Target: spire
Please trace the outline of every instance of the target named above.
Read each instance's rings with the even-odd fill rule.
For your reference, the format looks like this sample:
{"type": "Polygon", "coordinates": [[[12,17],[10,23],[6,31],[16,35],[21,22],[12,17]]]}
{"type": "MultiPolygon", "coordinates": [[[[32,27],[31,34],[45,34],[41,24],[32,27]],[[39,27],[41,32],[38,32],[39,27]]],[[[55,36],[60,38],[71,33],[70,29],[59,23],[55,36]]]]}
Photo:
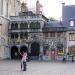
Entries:
{"type": "Polygon", "coordinates": [[[24,3],[24,1],[21,5],[21,12],[27,12],[28,10],[27,3],[24,3]]]}
{"type": "Polygon", "coordinates": [[[36,5],[36,14],[42,14],[42,9],[41,11],[42,6],[39,2],[39,0],[37,0],[36,5]]]}

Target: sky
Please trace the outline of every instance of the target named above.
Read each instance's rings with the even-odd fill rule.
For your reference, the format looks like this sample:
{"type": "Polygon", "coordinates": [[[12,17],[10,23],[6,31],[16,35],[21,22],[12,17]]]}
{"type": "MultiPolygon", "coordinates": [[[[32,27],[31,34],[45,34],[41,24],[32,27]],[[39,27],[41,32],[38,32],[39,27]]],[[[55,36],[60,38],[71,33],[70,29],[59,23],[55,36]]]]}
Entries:
{"type": "MultiPolygon", "coordinates": [[[[52,17],[56,19],[60,20],[62,16],[62,3],[65,3],[65,5],[75,5],[75,0],[40,0],[38,1],[42,4],[43,8],[42,7],[43,11],[43,14],[47,17],[49,18],[52,17]]],[[[28,4],[29,8],[35,8],[36,2],[38,0],[23,0],[26,1],[28,4]]]]}

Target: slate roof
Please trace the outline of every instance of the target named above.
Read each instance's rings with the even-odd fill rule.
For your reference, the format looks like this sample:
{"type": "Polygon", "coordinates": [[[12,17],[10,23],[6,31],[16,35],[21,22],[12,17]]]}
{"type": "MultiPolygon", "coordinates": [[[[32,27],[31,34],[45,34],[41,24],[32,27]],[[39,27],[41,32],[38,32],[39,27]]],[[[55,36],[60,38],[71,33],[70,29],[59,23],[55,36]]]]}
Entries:
{"type": "Polygon", "coordinates": [[[64,27],[67,27],[67,31],[75,31],[75,26],[70,26],[70,20],[71,20],[75,21],[75,5],[64,5],[62,11],[62,15],[63,23],[64,27]]]}
{"type": "Polygon", "coordinates": [[[66,27],[63,26],[62,22],[56,21],[49,21],[43,28],[43,32],[59,32],[59,31],[63,32],[67,30],[66,27]]]}

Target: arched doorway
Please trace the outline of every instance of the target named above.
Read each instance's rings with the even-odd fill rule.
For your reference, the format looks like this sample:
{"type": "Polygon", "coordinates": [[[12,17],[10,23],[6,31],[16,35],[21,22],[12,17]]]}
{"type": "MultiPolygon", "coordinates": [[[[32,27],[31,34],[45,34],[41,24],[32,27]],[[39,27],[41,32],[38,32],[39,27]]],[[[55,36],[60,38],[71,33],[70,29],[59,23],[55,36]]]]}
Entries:
{"type": "Polygon", "coordinates": [[[35,42],[31,44],[31,56],[39,56],[40,48],[40,47],[39,43],[35,42]]]}
{"type": "Polygon", "coordinates": [[[24,50],[24,52],[28,52],[28,50],[27,46],[23,45],[25,46],[21,46],[20,49],[21,54],[24,50]]]}
{"type": "MultiPolygon", "coordinates": [[[[28,53],[28,49],[27,46],[24,45],[20,47],[20,53],[23,54],[23,51],[28,53]]],[[[20,59],[22,57],[20,54],[20,59]]]]}
{"type": "Polygon", "coordinates": [[[11,59],[18,59],[19,54],[18,49],[18,47],[16,46],[12,46],[11,49],[11,59]]]}

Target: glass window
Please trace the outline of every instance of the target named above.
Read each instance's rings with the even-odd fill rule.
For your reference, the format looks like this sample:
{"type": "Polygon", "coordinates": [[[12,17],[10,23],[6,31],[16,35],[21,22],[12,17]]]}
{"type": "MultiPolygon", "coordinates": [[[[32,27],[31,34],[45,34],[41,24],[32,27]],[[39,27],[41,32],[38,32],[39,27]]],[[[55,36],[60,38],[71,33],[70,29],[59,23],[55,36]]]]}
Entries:
{"type": "Polygon", "coordinates": [[[24,23],[21,23],[20,25],[20,29],[24,29],[24,23]]]}
{"type": "Polygon", "coordinates": [[[18,29],[18,24],[16,23],[12,23],[11,25],[11,29],[18,29]]]}
{"type": "Polygon", "coordinates": [[[74,21],[70,21],[70,26],[74,26],[74,21]]]}
{"type": "Polygon", "coordinates": [[[55,32],[51,32],[50,35],[50,37],[55,37],[55,32]]]}
{"type": "Polygon", "coordinates": [[[44,37],[44,38],[48,37],[48,33],[43,33],[44,37]]]}
{"type": "Polygon", "coordinates": [[[35,22],[35,27],[36,29],[40,29],[40,23],[39,22],[35,22]]]}
{"type": "Polygon", "coordinates": [[[70,55],[74,55],[75,57],[75,47],[69,47],[69,51],[70,55]]]}
{"type": "Polygon", "coordinates": [[[20,38],[23,39],[23,33],[20,33],[20,38]]]}
{"type": "Polygon", "coordinates": [[[27,40],[28,36],[28,33],[26,33],[28,32],[24,33],[24,38],[26,38],[27,40]]]}
{"type": "Polygon", "coordinates": [[[33,29],[35,28],[35,23],[33,22],[30,23],[30,28],[33,29]]]}
{"type": "Polygon", "coordinates": [[[11,33],[11,39],[14,39],[14,33],[11,33]]]}
{"type": "Polygon", "coordinates": [[[63,32],[58,32],[57,35],[57,37],[61,37],[63,34],[63,32]]]}
{"type": "Polygon", "coordinates": [[[15,23],[15,29],[18,29],[18,25],[19,24],[15,23]]]}
{"type": "Polygon", "coordinates": [[[11,25],[11,29],[14,29],[15,28],[15,24],[13,22],[11,25]]]}
{"type": "Polygon", "coordinates": [[[28,23],[24,23],[24,28],[27,29],[28,27],[28,23]]]}
{"type": "Polygon", "coordinates": [[[18,33],[15,33],[15,38],[18,39],[18,33]]]}
{"type": "Polygon", "coordinates": [[[27,29],[28,27],[28,23],[21,23],[20,25],[20,29],[27,29]]]}
{"type": "Polygon", "coordinates": [[[71,41],[75,41],[75,33],[69,33],[69,40],[71,41]]]}

